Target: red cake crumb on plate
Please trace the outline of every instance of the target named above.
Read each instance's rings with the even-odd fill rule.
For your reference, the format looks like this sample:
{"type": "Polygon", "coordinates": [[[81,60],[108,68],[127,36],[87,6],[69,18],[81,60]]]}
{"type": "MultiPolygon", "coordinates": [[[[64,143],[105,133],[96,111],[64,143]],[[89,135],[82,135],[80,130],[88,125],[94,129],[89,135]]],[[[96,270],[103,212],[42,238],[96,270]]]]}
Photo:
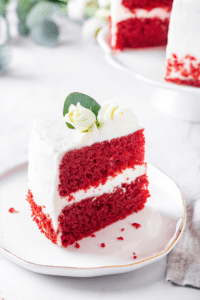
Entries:
{"type": "Polygon", "coordinates": [[[80,245],[77,243],[75,243],[75,248],[80,248],[80,245]]]}
{"type": "Polygon", "coordinates": [[[13,207],[9,209],[8,212],[13,213],[18,213],[20,212],[16,211],[13,207]]]}
{"type": "Polygon", "coordinates": [[[132,227],[133,226],[137,229],[141,227],[142,226],[138,223],[132,223],[132,227]]]}

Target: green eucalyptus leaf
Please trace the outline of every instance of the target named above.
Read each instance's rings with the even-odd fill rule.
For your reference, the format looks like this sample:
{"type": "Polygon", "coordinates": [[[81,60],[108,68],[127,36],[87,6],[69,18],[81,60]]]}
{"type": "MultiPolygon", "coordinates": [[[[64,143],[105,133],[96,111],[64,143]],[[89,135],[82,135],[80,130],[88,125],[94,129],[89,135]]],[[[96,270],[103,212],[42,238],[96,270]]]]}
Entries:
{"type": "Polygon", "coordinates": [[[1,74],[6,71],[9,65],[10,61],[10,50],[8,46],[6,45],[0,45],[0,74],[1,74]]]}
{"type": "Polygon", "coordinates": [[[19,20],[24,23],[28,14],[33,6],[35,5],[36,1],[24,0],[17,0],[17,6],[16,10],[19,20]]]}
{"type": "Polygon", "coordinates": [[[7,19],[4,16],[0,15],[0,33],[1,31],[0,38],[0,45],[5,44],[9,37],[9,27],[7,19]]]}
{"type": "Polygon", "coordinates": [[[29,34],[29,28],[27,27],[26,22],[22,22],[21,20],[18,24],[18,31],[21,36],[28,36],[29,34]]]}
{"type": "Polygon", "coordinates": [[[27,21],[27,26],[31,28],[35,26],[41,22],[46,18],[47,18],[53,14],[57,11],[57,6],[49,1],[45,1],[38,3],[35,5],[34,6],[29,13],[28,12],[26,23],[27,21]]]}
{"type": "MultiPolygon", "coordinates": [[[[99,111],[101,107],[100,106],[94,99],[84,94],[75,92],[73,93],[71,93],[66,99],[64,105],[63,112],[63,116],[64,116],[69,112],[69,108],[71,104],[75,105],[75,106],[79,103],[84,107],[91,110],[95,115],[97,117],[99,111]]],[[[66,123],[69,128],[74,129],[75,129],[71,124],[67,123],[66,123]]]]}
{"type": "Polygon", "coordinates": [[[44,20],[42,23],[38,24],[32,28],[31,29],[31,39],[37,44],[47,47],[53,47],[57,44],[59,33],[59,28],[53,21],[49,20],[44,20]]]}

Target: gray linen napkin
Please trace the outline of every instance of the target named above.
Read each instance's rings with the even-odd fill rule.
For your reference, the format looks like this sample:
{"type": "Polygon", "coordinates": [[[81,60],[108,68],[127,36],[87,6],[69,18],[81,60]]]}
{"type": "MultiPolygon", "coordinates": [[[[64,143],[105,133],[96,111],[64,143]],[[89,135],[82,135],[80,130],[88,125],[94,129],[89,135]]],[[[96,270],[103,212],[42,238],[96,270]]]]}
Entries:
{"type": "Polygon", "coordinates": [[[187,206],[187,217],[186,226],[184,231],[180,240],[172,251],[170,252],[168,260],[167,273],[166,280],[178,285],[183,286],[191,286],[196,288],[200,288],[200,199],[192,202],[187,206]]]}

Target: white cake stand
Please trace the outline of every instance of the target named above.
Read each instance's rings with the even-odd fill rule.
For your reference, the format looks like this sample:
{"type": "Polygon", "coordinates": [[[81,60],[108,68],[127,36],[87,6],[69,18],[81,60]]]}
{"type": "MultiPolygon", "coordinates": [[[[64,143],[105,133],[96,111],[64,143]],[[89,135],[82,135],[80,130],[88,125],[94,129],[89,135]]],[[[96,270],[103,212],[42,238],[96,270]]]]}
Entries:
{"type": "Polygon", "coordinates": [[[154,106],[165,114],[184,120],[192,122],[200,122],[200,88],[173,84],[164,81],[165,71],[165,48],[161,47],[148,49],[130,50],[114,53],[110,47],[109,40],[108,28],[104,27],[98,35],[98,42],[105,53],[106,59],[108,63],[116,68],[131,74],[136,78],[150,84],[156,86],[155,92],[153,94],[151,100],[154,106]]]}

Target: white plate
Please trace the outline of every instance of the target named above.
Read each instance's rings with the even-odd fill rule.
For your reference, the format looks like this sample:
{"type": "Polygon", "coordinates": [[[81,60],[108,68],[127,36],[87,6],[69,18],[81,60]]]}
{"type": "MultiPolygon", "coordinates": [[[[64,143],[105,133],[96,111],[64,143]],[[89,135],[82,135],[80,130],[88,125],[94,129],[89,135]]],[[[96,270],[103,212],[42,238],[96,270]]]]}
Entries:
{"type": "Polygon", "coordinates": [[[39,273],[66,276],[87,277],[121,273],[131,271],[156,261],[166,255],[173,248],[180,237],[185,224],[185,205],[181,192],[178,187],[168,176],[164,174],[153,165],[148,164],[148,173],[150,184],[150,190],[151,196],[145,208],[138,213],[135,213],[125,219],[114,224],[96,233],[96,237],[91,237],[85,238],[79,242],[80,248],[78,249],[73,245],[66,248],[61,248],[51,243],[39,230],[35,224],[31,219],[31,213],[29,205],[25,200],[27,192],[27,162],[3,172],[0,176],[0,253],[20,266],[39,273]],[[130,224],[135,222],[141,224],[141,228],[137,229],[130,224]],[[9,213],[8,210],[13,206],[19,213],[9,213]],[[105,249],[100,246],[101,242],[106,244],[105,249]],[[137,259],[133,259],[133,252],[136,253],[137,259]],[[117,237],[123,237],[125,240],[118,240],[117,237]],[[120,229],[125,228],[123,232],[120,229]]]}
{"type": "Polygon", "coordinates": [[[166,47],[157,47],[141,49],[127,50],[122,52],[118,51],[113,51],[110,46],[109,40],[108,27],[104,27],[98,34],[98,41],[105,54],[106,59],[109,64],[118,69],[127,72],[136,78],[143,81],[143,82],[151,84],[157,87],[152,99],[153,103],[158,109],[167,114],[177,118],[189,121],[200,122],[200,88],[169,83],[164,80],[165,74],[165,69],[166,47]]]}

